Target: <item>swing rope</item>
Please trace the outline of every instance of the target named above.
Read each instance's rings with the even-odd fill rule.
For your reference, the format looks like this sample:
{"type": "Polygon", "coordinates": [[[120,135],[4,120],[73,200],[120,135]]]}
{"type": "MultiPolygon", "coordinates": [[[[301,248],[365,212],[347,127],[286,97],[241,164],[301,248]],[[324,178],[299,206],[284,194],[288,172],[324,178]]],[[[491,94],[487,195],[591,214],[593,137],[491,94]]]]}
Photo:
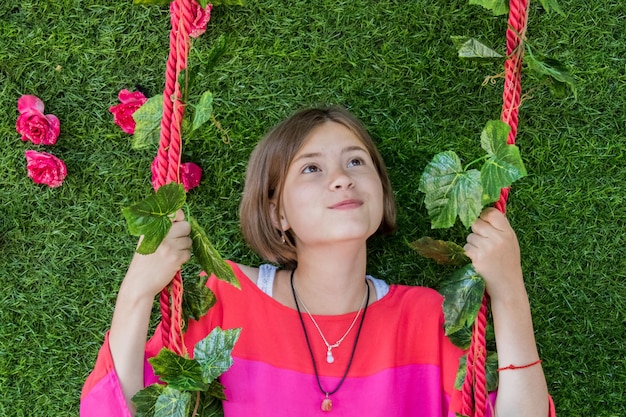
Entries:
{"type": "MultiPolygon", "coordinates": [[[[156,188],[171,182],[181,183],[179,174],[182,148],[181,131],[182,121],[185,109],[182,94],[182,89],[179,82],[181,73],[186,70],[190,43],[189,31],[194,18],[192,0],[173,0],[171,10],[170,50],[166,67],[165,82],[163,97],[163,115],[161,123],[160,141],[156,161],[156,188]]],[[[182,297],[183,291],[181,274],[179,270],[170,283],[160,294],[161,324],[163,340],[163,345],[179,355],[186,353],[186,349],[182,339],[182,297]]]]}
{"type": "MultiPolygon", "coordinates": [[[[521,103],[521,75],[524,50],[523,43],[527,26],[529,0],[511,0],[506,37],[507,60],[505,62],[505,78],[503,96],[503,106],[500,119],[511,127],[507,142],[514,145],[517,132],[519,107],[521,103]]],[[[471,417],[484,417],[486,411],[487,401],[486,374],[486,328],[489,297],[485,294],[477,317],[475,322],[470,346],[467,356],[467,371],[462,390],[462,414],[471,417]]],[[[495,203],[495,207],[502,213],[506,213],[506,204],[510,189],[506,188],[501,190],[500,199],[495,203]]]]}
{"type": "MultiPolygon", "coordinates": [[[[186,69],[190,43],[189,31],[194,18],[192,4],[192,0],[173,0],[171,11],[170,49],[167,63],[160,140],[156,163],[156,186],[159,187],[170,182],[180,182],[179,172],[181,156],[181,126],[185,108],[182,98],[182,90],[179,82],[181,73],[186,69]]],[[[507,58],[505,65],[505,78],[501,119],[511,127],[508,138],[508,144],[514,144],[517,132],[519,107],[521,100],[521,75],[523,52],[522,42],[526,31],[529,0],[511,0],[506,38],[507,58]]],[[[485,294],[475,323],[467,359],[467,371],[462,390],[462,413],[467,416],[476,417],[484,417],[487,397],[485,368],[486,356],[485,332],[487,319],[488,298],[485,294]]],[[[178,354],[185,354],[186,349],[182,340],[182,278],[179,270],[168,286],[161,293],[160,298],[162,335],[164,345],[178,354]]],[[[509,189],[502,189],[499,201],[494,204],[497,209],[505,213],[509,189]]]]}

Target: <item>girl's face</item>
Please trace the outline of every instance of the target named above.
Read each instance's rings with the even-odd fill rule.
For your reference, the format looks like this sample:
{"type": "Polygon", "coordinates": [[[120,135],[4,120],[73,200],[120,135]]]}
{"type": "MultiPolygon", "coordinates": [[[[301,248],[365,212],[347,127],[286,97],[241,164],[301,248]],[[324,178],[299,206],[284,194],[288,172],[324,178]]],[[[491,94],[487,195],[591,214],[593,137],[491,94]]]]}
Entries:
{"type": "Polygon", "coordinates": [[[282,193],[279,223],[283,230],[290,230],[296,241],[296,247],[360,240],[364,241],[376,231],[381,223],[383,214],[383,193],[381,181],[371,158],[361,141],[346,126],[333,122],[327,122],[312,131],[292,161],[285,179],[282,193]]]}

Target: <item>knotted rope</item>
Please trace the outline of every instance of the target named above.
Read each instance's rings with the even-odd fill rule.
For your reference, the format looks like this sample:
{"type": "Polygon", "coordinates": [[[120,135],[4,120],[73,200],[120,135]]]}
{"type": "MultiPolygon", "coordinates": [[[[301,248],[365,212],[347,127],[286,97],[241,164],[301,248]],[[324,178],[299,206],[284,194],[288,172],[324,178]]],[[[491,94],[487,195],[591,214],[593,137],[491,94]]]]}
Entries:
{"type": "MultiPolygon", "coordinates": [[[[170,49],[166,67],[163,109],[159,147],[156,160],[156,188],[171,182],[180,182],[179,172],[181,157],[181,126],[185,108],[182,99],[182,90],[179,82],[181,73],[186,69],[190,42],[189,32],[194,18],[192,0],[174,0],[171,9],[170,49]]],[[[181,356],[186,350],[182,340],[181,320],[182,312],[182,278],[179,270],[168,286],[161,293],[160,298],[161,316],[161,325],[164,345],[181,356]]]]}
{"type": "MultiPolygon", "coordinates": [[[[505,78],[503,96],[503,104],[501,119],[511,127],[507,142],[514,145],[517,132],[519,107],[521,102],[521,75],[524,51],[523,44],[527,25],[529,0],[511,0],[506,37],[507,58],[505,62],[505,78]]],[[[487,320],[488,302],[488,297],[485,293],[474,327],[470,346],[467,357],[467,371],[462,390],[462,397],[463,401],[462,414],[471,417],[484,417],[486,410],[487,402],[486,371],[485,364],[487,351],[485,333],[487,320]]],[[[506,213],[506,204],[509,192],[509,187],[501,190],[500,200],[495,203],[495,207],[503,213],[506,213]]]]}

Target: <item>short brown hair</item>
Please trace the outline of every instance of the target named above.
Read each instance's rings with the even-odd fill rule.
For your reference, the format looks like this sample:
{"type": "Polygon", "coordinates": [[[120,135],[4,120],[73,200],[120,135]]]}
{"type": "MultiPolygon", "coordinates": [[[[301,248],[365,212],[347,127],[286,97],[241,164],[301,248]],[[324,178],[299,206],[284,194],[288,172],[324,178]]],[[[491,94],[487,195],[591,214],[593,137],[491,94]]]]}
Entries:
{"type": "Polygon", "coordinates": [[[297,258],[295,244],[288,232],[284,232],[273,225],[270,203],[274,201],[279,208],[283,184],[292,161],[313,129],[327,122],[339,123],[349,129],[362,143],[371,156],[382,184],[383,194],[383,217],[378,232],[389,233],[395,229],[395,205],[390,182],[384,162],[372,139],[361,122],[347,110],[339,107],[303,109],[299,111],[273,128],[257,145],[249,159],[243,195],[240,207],[240,222],[244,238],[255,252],[268,261],[292,268],[297,265],[297,258]]]}

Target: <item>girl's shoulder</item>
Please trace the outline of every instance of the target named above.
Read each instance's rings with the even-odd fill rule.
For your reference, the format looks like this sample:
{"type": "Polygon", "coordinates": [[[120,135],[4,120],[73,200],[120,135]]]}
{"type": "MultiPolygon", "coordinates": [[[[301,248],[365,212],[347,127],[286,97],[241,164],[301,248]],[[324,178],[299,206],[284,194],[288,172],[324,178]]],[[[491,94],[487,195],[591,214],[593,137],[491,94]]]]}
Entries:
{"type": "Polygon", "coordinates": [[[237,268],[251,281],[256,284],[258,282],[259,272],[259,268],[241,264],[237,263],[230,263],[237,268]]]}

